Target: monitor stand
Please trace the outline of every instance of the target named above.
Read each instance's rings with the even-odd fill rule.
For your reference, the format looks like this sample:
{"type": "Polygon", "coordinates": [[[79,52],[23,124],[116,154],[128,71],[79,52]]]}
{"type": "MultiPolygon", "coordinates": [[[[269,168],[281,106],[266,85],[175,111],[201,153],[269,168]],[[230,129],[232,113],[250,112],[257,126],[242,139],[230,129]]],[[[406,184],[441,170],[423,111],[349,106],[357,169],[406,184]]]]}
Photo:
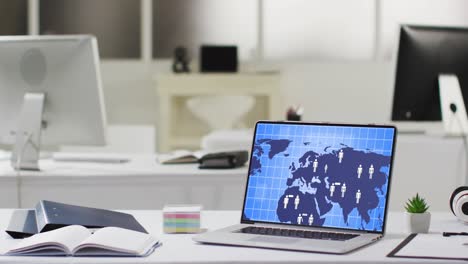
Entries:
{"type": "Polygon", "coordinates": [[[468,133],[468,119],[464,102],[459,82],[457,76],[452,74],[440,74],[438,78],[439,85],[440,103],[441,107],[442,119],[443,124],[445,133],[448,136],[466,136],[468,133]]]}
{"type": "Polygon", "coordinates": [[[17,131],[15,131],[15,142],[12,153],[11,162],[12,167],[16,170],[39,170],[38,159],[39,161],[40,147],[40,141],[42,125],[42,116],[45,98],[45,93],[25,93],[24,98],[23,105],[20,113],[19,122],[17,127],[17,131]]]}

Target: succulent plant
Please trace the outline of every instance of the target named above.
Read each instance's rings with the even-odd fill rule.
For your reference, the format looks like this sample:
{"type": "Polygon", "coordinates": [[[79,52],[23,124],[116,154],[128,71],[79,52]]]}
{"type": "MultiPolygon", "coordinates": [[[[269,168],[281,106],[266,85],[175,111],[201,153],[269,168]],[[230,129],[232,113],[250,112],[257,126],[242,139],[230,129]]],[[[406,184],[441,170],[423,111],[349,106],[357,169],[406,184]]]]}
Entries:
{"type": "Polygon", "coordinates": [[[413,197],[406,202],[406,204],[405,208],[408,213],[425,213],[429,208],[424,198],[420,197],[418,193],[413,197]]]}

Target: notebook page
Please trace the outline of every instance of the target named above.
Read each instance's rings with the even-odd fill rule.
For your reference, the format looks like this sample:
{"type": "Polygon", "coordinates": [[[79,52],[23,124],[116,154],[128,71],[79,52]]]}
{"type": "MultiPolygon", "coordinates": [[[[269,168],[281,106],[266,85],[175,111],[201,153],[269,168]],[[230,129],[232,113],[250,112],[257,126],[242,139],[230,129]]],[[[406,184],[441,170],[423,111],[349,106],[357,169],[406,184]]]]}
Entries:
{"type": "Polygon", "coordinates": [[[192,155],[198,159],[200,159],[205,155],[209,153],[210,152],[200,150],[198,151],[193,152],[193,154],[192,155]]]}
{"type": "Polygon", "coordinates": [[[461,258],[468,258],[468,245],[464,244],[468,242],[468,237],[464,236],[459,236],[443,237],[442,234],[419,234],[410,241],[410,242],[397,253],[396,256],[408,256],[431,257],[461,258]]]}
{"type": "Polygon", "coordinates": [[[46,245],[38,247],[34,247],[28,250],[23,250],[17,253],[18,255],[37,256],[61,256],[68,255],[71,253],[66,253],[63,248],[57,245],[51,246],[46,245]]]}
{"type": "Polygon", "coordinates": [[[81,249],[88,247],[97,247],[109,250],[122,252],[135,255],[141,255],[145,253],[149,248],[157,242],[157,240],[148,234],[126,229],[114,227],[107,227],[101,229],[97,231],[92,235],[83,241],[75,250],[75,252],[81,249]]]}
{"type": "Polygon", "coordinates": [[[82,241],[89,237],[91,233],[84,227],[76,225],[73,225],[42,233],[37,234],[23,240],[11,248],[8,253],[18,253],[24,251],[28,251],[33,248],[54,245],[59,245],[68,251],[65,253],[70,253],[74,247],[75,247],[82,241]]]}
{"type": "Polygon", "coordinates": [[[157,159],[160,164],[168,163],[166,164],[175,163],[196,162],[196,158],[191,151],[185,150],[178,150],[168,153],[164,153],[158,154],[157,159]]]}

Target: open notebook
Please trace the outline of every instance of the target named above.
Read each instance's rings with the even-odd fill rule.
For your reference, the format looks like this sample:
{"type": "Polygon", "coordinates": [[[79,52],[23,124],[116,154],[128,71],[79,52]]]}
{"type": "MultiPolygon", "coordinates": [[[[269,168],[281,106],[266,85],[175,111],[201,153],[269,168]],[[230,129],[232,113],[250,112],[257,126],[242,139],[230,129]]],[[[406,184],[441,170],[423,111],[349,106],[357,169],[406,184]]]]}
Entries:
{"type": "Polygon", "coordinates": [[[70,255],[77,256],[145,256],[150,255],[160,243],[157,239],[148,234],[126,229],[114,227],[108,227],[97,230],[93,233],[85,227],[76,225],[72,225],[51,231],[40,233],[24,239],[20,240],[10,248],[5,254],[10,255],[39,256],[66,256],[70,255]]]}

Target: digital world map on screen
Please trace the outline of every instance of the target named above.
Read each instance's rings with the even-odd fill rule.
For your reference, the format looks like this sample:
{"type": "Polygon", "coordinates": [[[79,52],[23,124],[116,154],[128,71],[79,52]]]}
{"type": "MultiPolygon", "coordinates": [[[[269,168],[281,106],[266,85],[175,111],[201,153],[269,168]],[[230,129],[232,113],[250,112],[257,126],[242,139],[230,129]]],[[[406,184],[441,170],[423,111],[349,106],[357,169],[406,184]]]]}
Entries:
{"type": "Polygon", "coordinates": [[[394,128],[285,124],[259,123],[256,130],[243,215],[243,220],[286,223],[302,225],[357,229],[382,232],[383,226],[394,134],[394,128]]]}

